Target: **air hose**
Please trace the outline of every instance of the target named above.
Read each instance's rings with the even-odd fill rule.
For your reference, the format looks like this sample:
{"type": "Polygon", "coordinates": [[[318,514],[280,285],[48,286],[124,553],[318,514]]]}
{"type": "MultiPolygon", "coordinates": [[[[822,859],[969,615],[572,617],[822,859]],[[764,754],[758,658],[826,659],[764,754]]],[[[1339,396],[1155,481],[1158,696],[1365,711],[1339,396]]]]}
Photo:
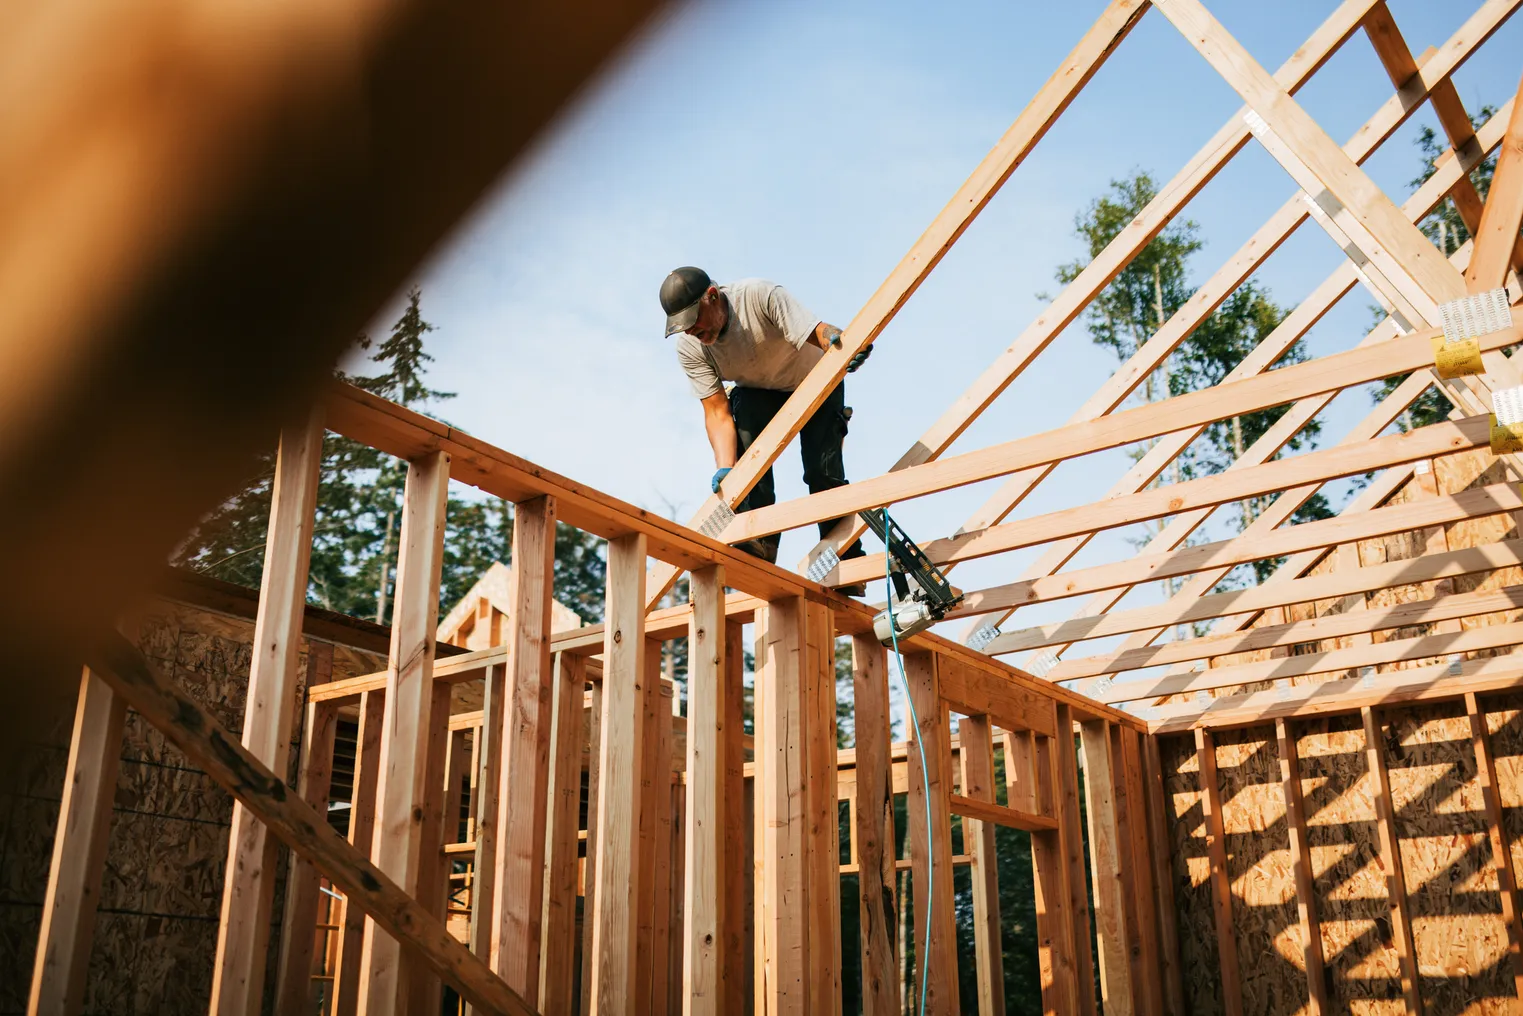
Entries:
{"type": "MultiPolygon", "coordinates": [[[[916,744],[920,755],[927,836],[927,862],[925,868],[927,877],[925,931],[922,941],[927,947],[922,960],[918,1016],[924,1016],[927,993],[927,978],[929,961],[932,912],[934,907],[934,847],[935,839],[932,828],[931,792],[923,738],[897,638],[897,628],[893,616],[893,589],[891,569],[892,555],[885,553],[889,628],[901,682],[909,708],[916,744]]],[[[882,508],[885,524],[889,522],[888,505],[882,508]]]]}

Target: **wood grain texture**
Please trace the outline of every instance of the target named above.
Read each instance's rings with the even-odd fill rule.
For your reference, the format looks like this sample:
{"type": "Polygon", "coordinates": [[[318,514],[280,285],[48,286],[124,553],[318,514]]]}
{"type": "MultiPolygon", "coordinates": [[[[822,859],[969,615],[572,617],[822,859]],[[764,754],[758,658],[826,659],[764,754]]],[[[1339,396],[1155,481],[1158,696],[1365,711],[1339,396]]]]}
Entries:
{"type": "MultiPolygon", "coordinates": [[[[1431,339],[1443,330],[1432,327],[1407,336],[1281,368],[1259,376],[1244,378],[1057,430],[1021,438],[741,514],[720,535],[729,543],[784,531],[864,509],[912,499],[1030,467],[1111,448],[1260,408],[1266,408],[1428,366],[1432,363],[1431,339]]],[[[1512,328],[1477,339],[1483,353],[1516,344],[1523,311],[1516,311],[1512,328]]]]}
{"type": "MultiPolygon", "coordinates": [[[[1346,443],[1298,456],[1230,470],[1011,522],[929,543],[923,549],[934,562],[945,565],[981,558],[1080,534],[1127,525],[1276,492],[1483,445],[1479,424],[1446,423],[1368,440],[1346,443]]],[[[1254,556],[1256,543],[1289,544],[1284,551],[1272,550],[1273,556],[1341,542],[1337,534],[1315,543],[1319,530],[1311,529],[1310,535],[1280,532],[1213,548],[1225,558],[1220,562],[1200,561],[1198,555],[1186,553],[1179,557],[1187,573],[1230,564],[1244,553],[1254,556]]],[[[882,574],[881,557],[875,570],[863,557],[836,569],[843,579],[863,581],[882,574]]],[[[1129,583],[1119,577],[1136,572],[1126,568],[1112,568],[1109,573],[1089,577],[1102,589],[1129,583]]],[[[1321,528],[1320,533],[1336,533],[1341,527],[1357,531],[1369,522],[1362,516],[1321,528]]],[[[1495,511],[1511,511],[1517,494],[1501,493],[1507,505],[1495,511]]],[[[969,606],[962,614],[985,609],[981,601],[969,606]]]]}
{"type": "MultiPolygon", "coordinates": [[[[1071,907],[1068,866],[1064,840],[1068,833],[1063,817],[1062,783],[1057,752],[1069,749],[1072,737],[1033,738],[1030,752],[1029,765],[1021,766],[1011,748],[1015,735],[1006,734],[1006,785],[1017,786],[1023,781],[1031,787],[1029,806],[1061,820],[1057,829],[1032,833],[1031,847],[1043,1016],[1063,1016],[1080,1011],[1074,943],[1077,925],[1071,907]],[[1014,784],[1010,784],[1012,768],[1020,769],[1014,784]]],[[[1086,984],[1084,993],[1092,996],[1091,986],[1086,984]]]]}
{"type": "MultiPolygon", "coordinates": [[[[1519,225],[1523,218],[1523,103],[1515,101],[1508,123],[1506,136],[1496,166],[1475,238],[1476,249],[1464,276],[1467,290],[1474,293],[1504,286],[1518,239],[1519,225]]],[[[1520,82],[1519,94],[1523,94],[1523,82],[1520,82]]]]}
{"type": "Polygon", "coordinates": [[[1098,1009],[1096,962],[1093,944],[1091,898],[1086,870],[1086,836],[1081,815],[1081,793],[1078,772],[1078,749],[1074,718],[1069,707],[1060,703],[1055,707],[1054,715],[1057,731],[1054,737],[1054,760],[1063,847],[1068,867],[1069,910],[1072,922],[1078,1009],[1081,1016],[1094,1016],[1098,1009]]]}
{"type": "Polygon", "coordinates": [[[1195,744],[1200,784],[1200,802],[1205,825],[1205,837],[1210,867],[1209,880],[1214,917],[1222,1003],[1225,1016],[1242,1016],[1242,991],[1237,943],[1232,916],[1233,903],[1215,745],[1211,732],[1196,729],[1195,744]]]}
{"type": "MultiPolygon", "coordinates": [[[[384,724],[385,691],[378,690],[364,693],[360,703],[347,841],[368,858],[373,851],[382,730],[384,724]]],[[[333,987],[333,1016],[356,1016],[360,991],[359,984],[366,919],[363,910],[346,898],[343,910],[343,924],[339,938],[339,955],[333,987]]],[[[487,958],[479,951],[473,950],[481,959],[487,958]]]]}
{"type": "Polygon", "coordinates": [[[757,764],[756,775],[758,906],[756,1010],[773,1016],[807,1013],[808,929],[806,806],[806,750],[803,725],[807,619],[805,602],[799,598],[771,602],[757,622],[757,764]]]}
{"type": "Polygon", "coordinates": [[[925,1012],[940,1014],[960,1013],[955,927],[951,825],[948,798],[953,780],[947,709],[941,695],[937,671],[939,660],[932,654],[906,653],[904,659],[909,691],[904,723],[910,741],[907,810],[913,878],[916,956],[920,969],[915,981],[917,988],[925,987],[925,1012]]]}
{"type": "Polygon", "coordinates": [[[1157,737],[1143,734],[1144,790],[1146,801],[1148,832],[1151,848],[1153,882],[1158,902],[1157,910],[1159,945],[1163,995],[1163,1011],[1170,1016],[1184,1016],[1186,1009],[1182,978],[1183,970],[1177,923],[1171,852],[1172,840],[1169,834],[1167,804],[1157,737]]]}
{"type": "MultiPolygon", "coordinates": [[[[962,827],[964,851],[972,855],[972,884],[973,926],[979,1016],[1004,1016],[1005,1006],[1002,929],[994,823],[965,816],[962,827]]],[[[961,789],[965,797],[988,804],[995,804],[993,737],[987,717],[963,717],[959,723],[959,759],[961,766],[961,789]]]]}
{"type": "Polygon", "coordinates": [[[241,801],[292,849],[308,857],[349,899],[365,911],[371,923],[391,940],[404,944],[408,954],[453,986],[462,996],[484,1010],[520,1016],[533,1016],[534,1012],[415,899],[331,828],[322,814],[288,790],[283,780],[262,764],[196,702],[155,671],[138,650],[113,633],[86,649],[93,670],[149,722],[165,733],[190,760],[241,801]]]}
{"type": "Polygon", "coordinates": [[[1491,867],[1496,871],[1501,915],[1507,931],[1507,960],[1513,976],[1514,989],[1519,999],[1523,999],[1523,929],[1519,926],[1520,914],[1517,881],[1503,815],[1496,766],[1492,753],[1486,719],[1475,696],[1472,692],[1464,698],[1477,772],[1477,780],[1481,787],[1486,815],[1491,867]]]}
{"type": "Polygon", "coordinates": [[[546,827],[542,919],[542,943],[539,976],[539,1009],[544,1016],[569,1016],[577,1010],[576,977],[577,878],[584,728],[585,659],[574,655],[556,654],[552,666],[552,709],[549,746],[550,778],[546,827]]]}
{"type": "Polygon", "coordinates": [[[1017,606],[1195,573],[1199,571],[1250,562],[1419,528],[1436,527],[1477,517],[1523,509],[1523,496],[1514,485],[1497,484],[1454,494],[1300,524],[1244,538],[1190,545],[1108,564],[1062,572],[1057,575],[973,591],[959,613],[973,614],[1008,606],[1017,606]]]}
{"type": "MultiPolygon", "coordinates": [[[[286,772],[299,676],[297,670],[324,431],[319,410],[298,426],[282,430],[271,492],[271,504],[241,743],[275,772],[286,772]]],[[[262,1008],[277,857],[275,839],[239,805],[234,804],[209,1012],[222,1016],[256,1016],[262,1008]]]]}
{"type": "Polygon", "coordinates": [[[1374,790],[1382,865],[1385,871],[1393,940],[1401,963],[1401,989],[1408,1016],[1415,1016],[1422,1012],[1421,987],[1401,853],[1396,837],[1395,816],[1385,758],[1385,741],[1383,727],[1373,709],[1367,706],[1361,709],[1368,769],[1375,779],[1374,790]]]}
{"type": "Polygon", "coordinates": [[[608,552],[602,718],[599,746],[595,886],[592,946],[591,1012],[600,1016],[641,1011],[635,994],[636,940],[636,902],[638,898],[637,832],[642,796],[645,682],[658,677],[647,673],[643,629],[646,559],[644,535],[635,534],[608,541],[608,552]]]}
{"type": "Polygon", "coordinates": [[[751,807],[753,781],[746,779],[743,688],[745,653],[742,624],[727,619],[724,626],[723,716],[721,730],[724,757],[723,862],[721,867],[723,936],[720,967],[723,1011],[739,1013],[753,996],[754,943],[751,939],[755,897],[754,862],[752,843],[754,823],[751,807]]]}
{"type": "Polygon", "coordinates": [[[514,504],[509,660],[505,683],[492,924],[492,960],[505,981],[534,1005],[538,1005],[544,892],[545,836],[549,782],[552,700],[550,637],[557,499],[546,496],[514,504]]]}
{"type": "Polygon", "coordinates": [[[127,703],[104,681],[87,668],[82,672],[57,825],[27,1005],[28,1016],[57,1013],[61,1016],[75,1016],[82,1011],[112,817],[127,703]]]}
{"type": "MultiPolygon", "coordinates": [[[[437,794],[438,780],[430,778],[429,761],[435,691],[432,673],[450,462],[447,454],[438,453],[408,464],[399,550],[378,782],[374,864],[411,894],[418,893],[424,852],[437,851],[437,843],[423,843],[424,810],[417,806],[437,794]]],[[[396,941],[378,933],[374,920],[366,925],[361,967],[359,1010],[367,1016],[389,1016],[400,1011],[411,996],[411,982],[419,973],[404,962],[396,941]]]]}
{"type": "Polygon", "coordinates": [[[1136,986],[1139,1011],[1158,1016],[1164,1012],[1162,965],[1157,916],[1158,899],[1153,879],[1154,869],[1148,832],[1142,761],[1141,735],[1132,729],[1113,727],[1120,744],[1122,765],[1120,784],[1124,787],[1127,825],[1127,842],[1123,844],[1123,856],[1130,859],[1132,892],[1135,903],[1139,966],[1143,974],[1136,986]]]}
{"type": "Polygon", "coordinates": [[[1079,725],[1084,764],[1084,784],[1098,954],[1101,994],[1107,1016],[1129,1016],[1135,1011],[1120,864],[1108,725],[1103,721],[1085,721],[1079,725]]]}
{"type": "Polygon", "coordinates": [[[1318,913],[1306,824],[1304,799],[1296,739],[1291,736],[1287,722],[1282,719],[1276,721],[1276,734],[1282,785],[1285,801],[1291,863],[1294,875],[1298,917],[1303,941],[1302,959],[1307,981],[1309,1016],[1323,1016],[1328,1012],[1329,1000],[1327,992],[1320,917],[1318,913]]]}
{"type": "Polygon", "coordinates": [[[853,637],[853,673],[856,797],[852,842],[858,865],[860,949],[861,955],[863,1016],[900,1016],[902,1012],[898,963],[894,817],[890,754],[891,722],[885,648],[873,636],[862,634],[853,637]]]}
{"type": "MultiPolygon", "coordinates": [[[[313,999],[314,937],[306,932],[316,924],[322,894],[319,888],[320,874],[312,863],[293,853],[290,857],[285,893],[275,991],[277,1011],[294,1011],[309,1005],[313,999]]],[[[303,730],[297,793],[320,812],[326,811],[329,800],[337,719],[337,707],[314,704],[308,706],[303,730]]],[[[331,671],[331,646],[326,646],[329,664],[331,671]]]]}
{"type": "Polygon", "coordinates": [[[831,610],[826,605],[810,603],[807,608],[804,702],[806,785],[806,826],[808,886],[808,1011],[823,1016],[839,1014],[841,1006],[841,950],[839,852],[839,799],[836,726],[835,626],[831,610]]]}
{"type": "Polygon", "coordinates": [[[722,1010],[725,910],[729,900],[722,891],[728,866],[726,852],[727,741],[740,733],[729,731],[727,646],[722,565],[693,571],[689,590],[693,609],[688,645],[687,805],[684,835],[686,856],[681,992],[683,1016],[715,1016],[722,1010]]]}

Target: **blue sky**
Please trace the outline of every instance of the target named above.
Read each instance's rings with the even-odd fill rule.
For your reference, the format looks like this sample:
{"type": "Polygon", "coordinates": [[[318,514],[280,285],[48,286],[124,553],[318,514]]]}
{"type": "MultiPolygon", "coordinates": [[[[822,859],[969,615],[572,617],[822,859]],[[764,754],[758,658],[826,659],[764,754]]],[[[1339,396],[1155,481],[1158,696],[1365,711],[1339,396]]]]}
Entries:
{"type": "MultiPolygon", "coordinates": [[[[841,326],[849,321],[1105,6],[1100,0],[1060,3],[755,2],[704,0],[675,7],[594,84],[417,275],[425,316],[434,324],[432,385],[459,394],[437,411],[454,423],[516,453],[633,502],[686,518],[702,501],[713,466],[697,407],[664,337],[656,290],[666,271],[680,264],[700,264],[719,280],[756,275],[783,283],[820,316],[841,326]]],[[[1113,179],[1140,167],[1167,181],[1242,103],[1156,10],[1147,15],[880,338],[871,362],[847,384],[854,417],[845,460],[853,480],[882,472],[1040,311],[1057,265],[1080,255],[1072,220],[1113,179]]],[[[953,448],[963,451],[1059,426],[1117,365],[1077,324],[1066,331],[953,448]]],[[[1253,142],[1186,208],[1207,243],[1193,265],[1199,283],[1294,192],[1288,176],[1253,142]]],[[[1298,97],[1341,144],[1393,91],[1363,34],[1356,34],[1298,97]]],[[[1218,0],[1207,5],[1264,66],[1274,70],[1337,6],[1332,2],[1218,0]]],[[[1259,274],[1278,302],[1293,306],[1337,265],[1342,255],[1313,224],[1304,225],[1259,274]]],[[[1514,19],[1454,79],[1468,109],[1502,102],[1517,88],[1523,19],[1514,19]]],[[[1024,504],[1021,516],[1083,503],[1101,495],[1129,463],[1119,450],[1065,465],[1024,504]]],[[[1445,43],[1473,6],[1447,0],[1391,0],[1390,8],[1415,52],[1445,43]]],[[[924,540],[951,532],[990,492],[987,484],[906,503],[895,513],[924,540]]],[[[1433,118],[1425,107],[1365,167],[1399,201],[1419,168],[1414,133],[1433,118]]],[[[1310,335],[1316,355],[1351,347],[1368,325],[1370,300],[1357,290],[1310,335]]],[[[970,588],[1012,578],[1036,550],[961,568],[955,581],[970,588]]],[[[1369,408],[1353,393],[1327,413],[1326,446],[1369,408]]],[[[1078,565],[1131,556],[1121,532],[1095,540],[1078,565]]],[[[779,497],[804,494],[796,450],[780,459],[779,497]]],[[[1078,600],[1022,612],[1024,624],[1069,616],[1078,600]]],[[[813,544],[813,532],[786,536],[781,560],[794,563],[813,544]]],[[[390,326],[395,307],[376,319],[375,332],[390,326]]],[[[1140,589],[1128,605],[1157,595],[1140,589]]]]}

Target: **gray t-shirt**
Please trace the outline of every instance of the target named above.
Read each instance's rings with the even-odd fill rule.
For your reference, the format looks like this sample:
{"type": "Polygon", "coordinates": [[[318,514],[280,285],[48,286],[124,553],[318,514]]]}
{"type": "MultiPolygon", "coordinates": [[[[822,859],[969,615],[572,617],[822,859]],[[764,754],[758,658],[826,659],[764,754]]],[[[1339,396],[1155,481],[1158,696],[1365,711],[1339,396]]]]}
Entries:
{"type": "Polygon", "coordinates": [[[744,279],[717,287],[728,298],[730,314],[726,329],[712,345],[705,346],[686,332],[676,336],[677,358],[689,379],[693,393],[701,400],[722,391],[725,380],[741,386],[792,392],[824,353],[808,341],[821,319],[808,311],[781,286],[761,279],[744,279]]]}

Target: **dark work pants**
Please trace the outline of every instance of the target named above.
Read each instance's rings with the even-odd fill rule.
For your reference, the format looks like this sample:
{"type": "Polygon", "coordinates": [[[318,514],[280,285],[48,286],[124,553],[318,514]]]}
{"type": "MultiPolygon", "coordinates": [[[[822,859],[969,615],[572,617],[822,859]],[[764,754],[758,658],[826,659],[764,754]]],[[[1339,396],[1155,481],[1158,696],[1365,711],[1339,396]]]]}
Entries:
{"type": "MultiPolygon", "coordinates": [[[[847,485],[842,455],[843,441],[848,429],[843,382],[831,392],[802,429],[799,436],[804,480],[811,494],[847,485]]],[[[735,386],[730,392],[729,401],[738,439],[738,454],[743,454],[789,399],[790,392],[735,386]]],[[[738,508],[742,511],[773,505],[776,500],[773,470],[769,469],[760,479],[738,508]]],[[[781,534],[773,534],[738,545],[753,555],[775,563],[781,534]]],[[[840,555],[844,558],[860,557],[864,553],[859,540],[840,555]]],[[[820,536],[824,538],[840,519],[819,523],[820,536]]]]}

